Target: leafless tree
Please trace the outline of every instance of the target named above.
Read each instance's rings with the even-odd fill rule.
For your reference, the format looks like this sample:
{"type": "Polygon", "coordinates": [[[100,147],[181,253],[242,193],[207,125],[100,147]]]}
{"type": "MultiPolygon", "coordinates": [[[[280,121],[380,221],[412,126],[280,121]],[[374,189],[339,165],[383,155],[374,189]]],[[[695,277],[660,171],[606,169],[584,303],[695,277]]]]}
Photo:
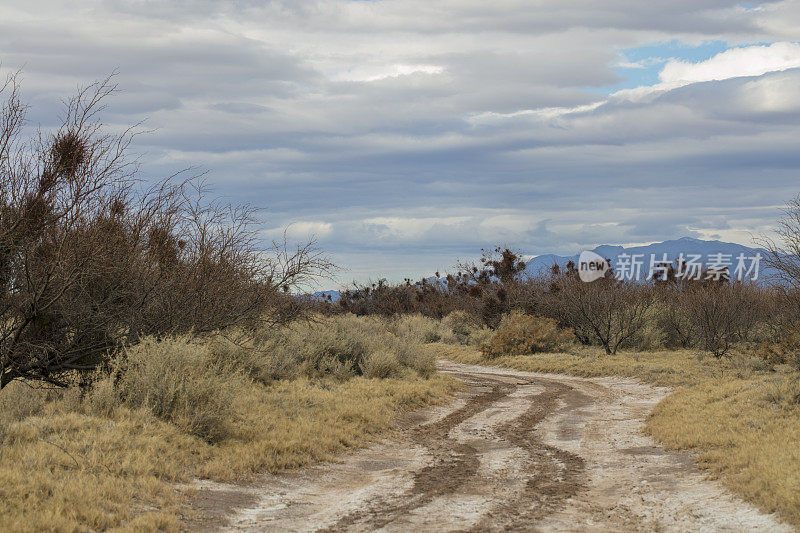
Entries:
{"type": "Polygon", "coordinates": [[[64,386],[70,374],[91,370],[103,362],[112,349],[148,334],[207,331],[247,323],[285,304],[290,288],[330,269],[330,264],[309,245],[274,256],[260,249],[254,226],[254,210],[247,206],[231,207],[209,198],[200,180],[180,172],[143,191],[135,176],[137,165],[125,155],[138,130],[134,127],[114,134],[99,120],[106,98],[116,90],[111,78],[89,85],[68,101],[60,127],[52,133],[39,132],[32,140],[22,137],[26,108],[20,101],[18,78],[12,74],[0,90],[4,101],[0,110],[0,370],[0,389],[18,377],[64,386]]]}
{"type": "Polygon", "coordinates": [[[777,232],[777,240],[765,235],[756,240],[767,252],[765,259],[766,264],[774,269],[774,281],[779,285],[793,287],[800,287],[800,194],[787,203],[783,216],[778,222],[777,232]]]}
{"type": "Polygon", "coordinates": [[[573,328],[579,340],[585,343],[596,343],[603,347],[607,354],[615,354],[620,346],[633,337],[647,324],[647,313],[653,304],[654,298],[650,287],[642,284],[624,282],[609,278],[604,278],[591,282],[581,282],[572,268],[554,274],[550,284],[547,300],[547,315],[556,318],[563,325],[573,328]]]}
{"type": "Polygon", "coordinates": [[[681,302],[698,334],[702,348],[710,352],[717,358],[721,357],[729,351],[734,342],[740,339],[740,331],[744,325],[742,323],[744,318],[742,306],[741,289],[740,285],[720,284],[697,284],[686,288],[682,295],[681,302]]]}

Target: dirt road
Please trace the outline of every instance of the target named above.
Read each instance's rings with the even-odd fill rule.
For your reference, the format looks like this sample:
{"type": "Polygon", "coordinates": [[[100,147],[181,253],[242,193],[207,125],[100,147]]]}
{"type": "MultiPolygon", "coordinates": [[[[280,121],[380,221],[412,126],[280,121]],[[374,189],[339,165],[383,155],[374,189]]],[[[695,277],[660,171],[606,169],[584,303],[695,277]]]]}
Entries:
{"type": "Polygon", "coordinates": [[[399,437],[343,457],[340,463],[320,465],[290,473],[266,477],[263,483],[247,487],[206,483],[201,487],[197,508],[207,518],[193,525],[209,530],[248,531],[519,531],[792,531],[773,516],[762,514],[695,470],[688,454],[664,451],[640,432],[644,417],[667,392],[621,378],[584,379],[447,363],[441,369],[467,382],[467,390],[449,406],[424,411],[406,420],[399,437]]]}

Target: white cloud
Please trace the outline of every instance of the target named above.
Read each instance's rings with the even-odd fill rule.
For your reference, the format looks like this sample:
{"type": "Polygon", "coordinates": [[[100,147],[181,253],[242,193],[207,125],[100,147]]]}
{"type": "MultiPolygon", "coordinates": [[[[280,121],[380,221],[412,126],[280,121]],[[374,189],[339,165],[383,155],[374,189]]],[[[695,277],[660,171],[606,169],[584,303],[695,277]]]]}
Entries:
{"type": "Polygon", "coordinates": [[[444,67],[437,65],[415,64],[417,65],[401,64],[394,64],[392,65],[364,66],[360,65],[353,66],[342,72],[336,74],[331,78],[337,81],[355,81],[370,82],[390,78],[397,78],[414,74],[427,74],[432,75],[444,73],[444,67]]]}
{"type": "Polygon", "coordinates": [[[660,83],[653,85],[621,90],[611,94],[611,100],[619,100],[642,101],[653,98],[662,93],[700,82],[720,81],[742,77],[760,76],[772,72],[778,72],[800,67],[800,43],[779,42],[768,45],[745,46],[724,51],[704,61],[694,63],[673,59],[669,61],[659,73],[660,83]]]}
{"type": "MultiPolygon", "coordinates": [[[[570,115],[595,111],[607,101],[622,100],[641,101],[665,92],[701,82],[718,81],[741,77],[761,76],[768,73],[800,68],[800,43],[780,42],[769,45],[762,45],[734,48],[717,54],[709,59],[695,63],[674,59],[668,61],[659,74],[660,83],[652,85],[617,91],[606,100],[575,106],[541,108],[520,110],[509,113],[486,112],[473,115],[468,119],[474,123],[489,123],[493,121],[526,116],[540,120],[551,121],[570,115]]],[[[768,84],[757,82],[752,87],[751,103],[754,109],[788,111],[796,108],[796,87],[792,85],[787,91],[787,83],[773,82],[768,84]]],[[[644,65],[624,63],[630,68],[644,65]]],[[[615,66],[623,65],[617,62],[615,66]]]]}
{"type": "Polygon", "coordinates": [[[778,42],[770,45],[760,46],[750,46],[731,49],[720,53],[707,60],[695,63],[671,59],[664,67],[658,76],[661,82],[668,85],[675,84],[685,84],[728,79],[736,77],[759,76],[769,72],[780,71],[800,67],[800,44],[789,42],[778,42]]]}

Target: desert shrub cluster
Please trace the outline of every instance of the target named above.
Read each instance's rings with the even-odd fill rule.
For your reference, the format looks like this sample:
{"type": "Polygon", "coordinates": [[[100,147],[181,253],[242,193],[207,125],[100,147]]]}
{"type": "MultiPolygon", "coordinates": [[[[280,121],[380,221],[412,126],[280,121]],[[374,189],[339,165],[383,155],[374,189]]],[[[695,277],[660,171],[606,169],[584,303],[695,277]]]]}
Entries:
{"type": "MultiPolygon", "coordinates": [[[[488,338],[508,335],[511,322],[534,321],[558,328],[559,343],[542,342],[554,351],[565,349],[563,339],[569,337],[579,345],[600,347],[609,355],[621,349],[648,351],[670,348],[690,348],[707,352],[718,358],[728,355],[734,350],[746,350],[755,356],[762,355],[774,361],[794,362],[792,343],[800,317],[798,291],[791,287],[729,281],[725,276],[715,279],[703,273],[698,280],[677,277],[672,268],[666,276],[645,283],[617,280],[611,270],[606,277],[590,283],[582,282],[573,263],[533,276],[522,271],[518,257],[507,249],[485,254],[480,265],[466,266],[458,274],[394,285],[383,282],[344,292],[340,301],[329,305],[329,312],[350,312],[362,316],[402,317],[410,314],[440,320],[439,338],[446,342],[487,346],[486,355],[496,353],[485,342],[488,338]]],[[[512,340],[513,335],[505,341],[508,350],[518,352],[526,341],[512,340]]],[[[533,342],[528,352],[540,351],[533,342]]],[[[437,335],[431,326],[431,340],[437,335]]]]}
{"type": "Polygon", "coordinates": [[[395,321],[342,315],[295,323],[281,328],[268,328],[256,334],[245,335],[240,332],[219,332],[204,338],[181,336],[159,339],[148,337],[119,351],[108,369],[98,373],[87,395],[95,414],[109,415],[120,407],[145,410],[153,415],[209,442],[217,442],[230,435],[231,424],[236,421],[235,401],[253,383],[269,385],[279,380],[308,379],[345,381],[353,377],[378,378],[429,378],[435,371],[434,353],[424,347],[425,331],[409,327],[409,321],[426,322],[423,317],[410,317],[395,321]]]}
{"type": "Polygon", "coordinates": [[[410,315],[389,319],[341,314],[330,316],[316,315],[307,320],[299,320],[280,328],[262,326],[254,331],[228,330],[212,336],[208,341],[213,358],[220,363],[245,372],[250,378],[267,385],[276,380],[300,377],[313,378],[333,377],[339,379],[347,379],[355,376],[378,377],[399,377],[410,370],[423,377],[430,376],[435,369],[435,361],[424,345],[440,339],[438,322],[421,316],[410,315]]]}
{"type": "Polygon", "coordinates": [[[498,357],[504,355],[521,355],[545,352],[561,352],[573,342],[574,336],[570,331],[560,328],[555,320],[550,318],[527,315],[517,311],[513,311],[503,318],[496,330],[488,340],[480,345],[481,352],[488,358],[498,357]]]}

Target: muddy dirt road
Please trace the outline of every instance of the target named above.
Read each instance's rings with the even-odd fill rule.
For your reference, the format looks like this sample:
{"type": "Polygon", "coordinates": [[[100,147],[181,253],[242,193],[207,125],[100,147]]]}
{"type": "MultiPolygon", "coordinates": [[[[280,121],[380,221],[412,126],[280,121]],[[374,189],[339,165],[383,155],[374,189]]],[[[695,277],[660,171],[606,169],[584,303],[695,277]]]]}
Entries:
{"type": "Polygon", "coordinates": [[[205,518],[193,524],[192,529],[239,531],[672,531],[792,531],[773,516],[762,514],[695,470],[687,454],[665,451],[640,432],[644,417],[667,391],[619,378],[584,379],[566,376],[537,374],[443,362],[440,368],[464,381],[468,388],[451,405],[419,412],[405,420],[399,437],[343,457],[340,463],[326,464],[265,478],[262,483],[246,487],[205,483],[200,489],[197,508],[205,518]]]}

